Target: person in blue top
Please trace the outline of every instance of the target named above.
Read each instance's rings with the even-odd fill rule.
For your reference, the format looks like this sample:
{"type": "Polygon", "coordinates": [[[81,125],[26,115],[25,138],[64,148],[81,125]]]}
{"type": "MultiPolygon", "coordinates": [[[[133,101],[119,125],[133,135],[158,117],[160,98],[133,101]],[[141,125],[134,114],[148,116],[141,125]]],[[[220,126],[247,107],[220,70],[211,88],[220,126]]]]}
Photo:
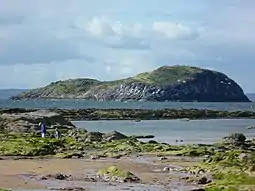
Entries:
{"type": "Polygon", "coordinates": [[[45,138],[47,130],[46,131],[46,126],[44,122],[40,122],[39,125],[41,129],[41,132],[42,138],[45,138]]]}

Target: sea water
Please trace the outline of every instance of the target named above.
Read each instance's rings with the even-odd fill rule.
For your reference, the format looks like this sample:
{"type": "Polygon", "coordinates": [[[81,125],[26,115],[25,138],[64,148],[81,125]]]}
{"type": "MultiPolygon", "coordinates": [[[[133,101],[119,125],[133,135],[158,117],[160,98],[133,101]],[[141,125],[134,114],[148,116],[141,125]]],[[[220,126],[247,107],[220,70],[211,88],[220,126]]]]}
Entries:
{"type": "Polygon", "coordinates": [[[105,132],[118,131],[126,135],[153,135],[156,137],[152,140],[155,140],[160,142],[164,142],[172,144],[196,144],[200,143],[209,144],[214,143],[219,141],[222,137],[230,135],[232,133],[243,133],[246,137],[250,139],[255,138],[255,129],[248,129],[247,126],[255,124],[255,119],[213,119],[209,120],[193,120],[189,121],[177,120],[148,120],[137,122],[129,120],[121,121],[74,121],[73,123],[78,127],[87,129],[89,131],[96,131],[105,132]],[[179,141],[183,140],[183,142],[179,141]]]}
{"type": "Polygon", "coordinates": [[[115,108],[122,109],[120,108],[133,109],[163,109],[167,108],[178,109],[188,109],[192,108],[199,109],[222,110],[233,111],[255,111],[255,102],[247,103],[219,103],[185,102],[138,102],[132,101],[128,102],[112,101],[99,101],[77,100],[36,100],[14,101],[6,99],[0,99],[0,108],[41,108],[45,109],[49,108],[70,109],[93,108],[104,109],[115,108]]]}

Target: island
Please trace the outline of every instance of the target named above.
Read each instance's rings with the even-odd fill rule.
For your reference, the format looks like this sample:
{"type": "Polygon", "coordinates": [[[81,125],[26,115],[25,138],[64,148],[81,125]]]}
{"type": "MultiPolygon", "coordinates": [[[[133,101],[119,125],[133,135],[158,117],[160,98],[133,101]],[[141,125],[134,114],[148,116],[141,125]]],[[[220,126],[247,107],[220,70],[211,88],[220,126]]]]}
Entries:
{"type": "Polygon", "coordinates": [[[188,66],[175,65],[173,66],[162,66],[150,72],[141,73],[132,77],[113,81],[101,81],[94,79],[82,78],[54,82],[44,87],[39,88],[27,91],[11,97],[12,100],[39,99],[80,99],[100,101],[108,101],[112,100],[117,101],[149,101],[160,102],[169,101],[192,102],[251,102],[244,93],[243,89],[233,80],[226,75],[219,72],[201,68],[188,66]]]}

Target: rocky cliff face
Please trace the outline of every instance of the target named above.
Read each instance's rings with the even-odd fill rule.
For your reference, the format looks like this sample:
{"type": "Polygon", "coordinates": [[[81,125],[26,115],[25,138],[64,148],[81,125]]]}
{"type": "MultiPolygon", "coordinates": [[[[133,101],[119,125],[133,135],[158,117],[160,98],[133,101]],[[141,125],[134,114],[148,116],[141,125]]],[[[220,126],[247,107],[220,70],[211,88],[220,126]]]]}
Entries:
{"type": "Polygon", "coordinates": [[[77,86],[68,86],[69,81],[58,82],[45,87],[30,91],[25,93],[11,98],[13,99],[43,99],[47,98],[62,99],[60,98],[71,99],[78,98],[78,99],[101,100],[117,100],[124,101],[129,100],[160,101],[187,101],[210,102],[247,102],[250,100],[245,96],[241,87],[234,81],[224,74],[218,72],[191,67],[173,66],[175,67],[162,67],[149,73],[140,74],[134,77],[122,80],[110,82],[102,82],[94,80],[90,81],[87,79],[81,83],[76,82],[77,86]]]}

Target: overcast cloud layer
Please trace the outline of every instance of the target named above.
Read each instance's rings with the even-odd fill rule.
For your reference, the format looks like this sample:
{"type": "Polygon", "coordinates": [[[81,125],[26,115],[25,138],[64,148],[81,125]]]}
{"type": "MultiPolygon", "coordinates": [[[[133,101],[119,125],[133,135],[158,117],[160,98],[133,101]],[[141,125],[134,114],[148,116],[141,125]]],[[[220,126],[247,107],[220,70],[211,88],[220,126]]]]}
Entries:
{"type": "Polygon", "coordinates": [[[26,0],[12,0],[6,1],[2,0],[0,8],[0,88],[33,88],[45,85],[55,80],[83,77],[97,78],[103,80],[112,80],[129,76],[142,72],[151,70],[163,65],[185,64],[214,69],[226,73],[240,84],[246,92],[255,92],[254,80],[255,62],[255,11],[255,0],[224,0],[194,0],[190,1],[182,0],[159,0],[155,1],[141,0],[96,0],[92,1],[86,0],[46,0],[42,1],[26,0]]]}

